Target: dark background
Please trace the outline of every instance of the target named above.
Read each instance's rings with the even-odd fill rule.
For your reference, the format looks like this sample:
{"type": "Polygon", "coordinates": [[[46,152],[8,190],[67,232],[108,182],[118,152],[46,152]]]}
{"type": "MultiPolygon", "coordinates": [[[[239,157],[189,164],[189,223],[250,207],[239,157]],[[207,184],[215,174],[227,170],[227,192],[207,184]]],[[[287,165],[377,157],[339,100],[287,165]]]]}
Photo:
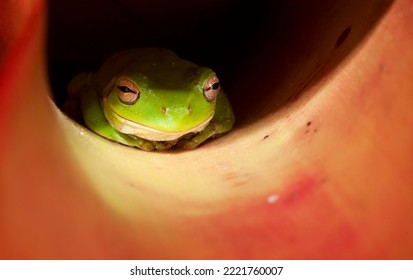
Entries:
{"type": "Polygon", "coordinates": [[[234,108],[237,119],[237,125],[245,125],[267,114],[278,110],[299,97],[302,90],[311,83],[315,83],[335,67],[361,43],[393,1],[387,0],[368,0],[355,4],[358,0],[338,1],[317,0],[313,1],[284,0],[269,1],[210,0],[206,2],[183,0],[176,1],[88,0],[49,0],[48,46],[49,76],[56,103],[61,107],[66,97],[66,87],[71,78],[78,72],[87,71],[96,71],[105,58],[121,49],[152,46],[169,48],[182,57],[203,66],[210,67],[217,72],[234,108]],[[356,24],[362,20],[366,22],[361,25],[356,24]],[[268,98],[275,94],[277,98],[268,98]]]}

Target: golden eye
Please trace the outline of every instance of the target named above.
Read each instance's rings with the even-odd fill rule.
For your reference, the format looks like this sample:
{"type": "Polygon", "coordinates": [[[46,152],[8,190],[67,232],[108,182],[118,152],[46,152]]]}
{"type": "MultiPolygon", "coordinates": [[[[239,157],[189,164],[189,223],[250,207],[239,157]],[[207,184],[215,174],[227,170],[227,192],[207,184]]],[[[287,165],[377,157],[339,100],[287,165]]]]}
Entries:
{"type": "Polygon", "coordinates": [[[139,90],[133,82],[129,80],[124,78],[120,78],[117,82],[116,85],[116,89],[115,89],[119,100],[123,103],[127,105],[133,105],[138,100],[140,96],[140,92],[139,90]]]}
{"type": "Polygon", "coordinates": [[[215,74],[214,76],[210,77],[205,84],[203,89],[203,93],[207,101],[211,102],[216,98],[220,91],[220,84],[219,80],[215,74]]]}

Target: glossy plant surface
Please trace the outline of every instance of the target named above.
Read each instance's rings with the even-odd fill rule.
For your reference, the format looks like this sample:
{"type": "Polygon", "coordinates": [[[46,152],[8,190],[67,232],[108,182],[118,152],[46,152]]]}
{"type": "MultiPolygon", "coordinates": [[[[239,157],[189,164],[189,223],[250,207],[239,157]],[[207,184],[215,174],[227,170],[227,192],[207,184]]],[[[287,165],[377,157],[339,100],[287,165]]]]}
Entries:
{"type": "MultiPolygon", "coordinates": [[[[50,97],[58,98],[61,93],[56,86],[56,76],[64,67],[51,67],[48,75],[47,62],[57,65],[63,61],[94,61],[111,47],[101,44],[100,34],[113,32],[118,19],[120,27],[126,19],[113,17],[113,26],[107,25],[107,13],[116,11],[105,4],[99,12],[86,14],[97,24],[84,24],[84,34],[70,14],[93,5],[95,1],[67,1],[67,9],[51,7],[51,21],[59,18],[61,24],[48,29],[52,40],[54,28],[59,27],[69,39],[72,31],[80,32],[77,46],[61,48],[53,40],[46,55],[45,2],[24,0],[0,3],[0,106],[0,258],[94,258],[101,259],[156,258],[306,259],[413,258],[413,110],[413,4],[411,0],[383,1],[342,1],[290,2],[274,10],[277,20],[267,22],[254,34],[244,22],[235,33],[250,34],[251,48],[244,50],[242,44],[226,49],[226,41],[207,45],[213,55],[206,57],[223,79],[228,76],[228,97],[234,106],[237,122],[231,133],[192,151],[168,153],[150,153],[107,141],[62,114],[50,97]],[[97,31],[90,37],[103,48],[92,49],[92,42],[83,36],[91,30],[97,31]],[[215,53],[228,54],[228,61],[214,60],[215,53]]],[[[181,11],[179,21],[171,23],[171,30],[181,30],[182,25],[192,28],[199,18],[213,22],[210,18],[203,17],[205,6],[191,5],[192,13],[181,11]]],[[[162,20],[162,9],[169,9],[166,3],[155,7],[145,6],[148,10],[144,15],[162,20]]],[[[148,34],[136,33],[155,43],[156,24],[148,34]]],[[[133,1],[120,1],[129,12],[138,11],[133,1]]],[[[196,27],[194,39],[205,42],[206,34],[196,27]]],[[[221,7],[232,12],[232,0],[221,7]]],[[[186,42],[180,51],[191,48],[186,42]]],[[[180,46],[180,40],[170,45],[180,46]]]]}

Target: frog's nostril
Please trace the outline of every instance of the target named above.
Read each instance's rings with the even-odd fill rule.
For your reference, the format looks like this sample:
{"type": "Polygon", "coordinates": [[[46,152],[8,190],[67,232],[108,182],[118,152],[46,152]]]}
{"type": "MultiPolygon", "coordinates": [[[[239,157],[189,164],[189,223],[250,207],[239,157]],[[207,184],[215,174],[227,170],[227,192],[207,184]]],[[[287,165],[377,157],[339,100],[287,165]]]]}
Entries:
{"type": "Polygon", "coordinates": [[[167,108],[162,106],[160,109],[161,114],[165,115],[167,111],[167,108]]]}
{"type": "Polygon", "coordinates": [[[188,105],[187,109],[189,114],[193,113],[192,112],[192,108],[191,105],[188,105]]]}

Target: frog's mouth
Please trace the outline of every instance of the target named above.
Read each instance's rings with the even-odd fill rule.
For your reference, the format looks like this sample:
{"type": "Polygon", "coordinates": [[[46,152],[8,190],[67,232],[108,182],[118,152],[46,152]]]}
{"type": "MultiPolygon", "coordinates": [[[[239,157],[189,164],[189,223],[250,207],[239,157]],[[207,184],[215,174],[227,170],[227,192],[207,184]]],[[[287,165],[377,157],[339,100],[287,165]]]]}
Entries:
{"type": "Polygon", "coordinates": [[[110,110],[106,110],[104,105],[103,107],[104,113],[108,121],[113,128],[122,133],[129,135],[137,136],[137,137],[152,141],[171,141],[176,140],[182,137],[187,134],[192,133],[196,133],[204,130],[215,114],[213,114],[203,122],[192,128],[184,131],[168,132],[157,129],[143,125],[125,118],[119,115],[115,112],[110,110]]]}

